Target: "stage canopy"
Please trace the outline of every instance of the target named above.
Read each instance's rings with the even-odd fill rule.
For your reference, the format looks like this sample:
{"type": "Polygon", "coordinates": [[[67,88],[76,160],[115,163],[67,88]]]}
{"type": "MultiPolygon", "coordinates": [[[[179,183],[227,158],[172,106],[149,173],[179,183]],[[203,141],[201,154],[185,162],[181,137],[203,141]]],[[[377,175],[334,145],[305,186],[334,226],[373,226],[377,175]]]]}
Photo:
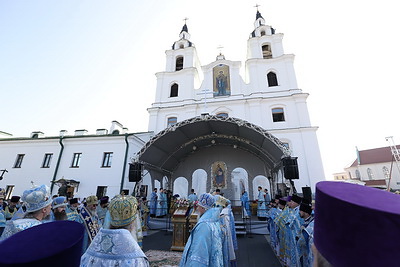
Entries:
{"type": "Polygon", "coordinates": [[[240,119],[229,117],[219,117],[207,114],[176,123],[160,132],[151,139],[145,145],[138,153],[136,160],[141,163],[147,168],[154,169],[166,174],[172,173],[182,160],[198,150],[213,146],[219,146],[224,145],[247,151],[261,159],[269,169],[274,169],[281,166],[281,158],[290,156],[290,152],[283,144],[280,140],[258,126],[240,119]]]}

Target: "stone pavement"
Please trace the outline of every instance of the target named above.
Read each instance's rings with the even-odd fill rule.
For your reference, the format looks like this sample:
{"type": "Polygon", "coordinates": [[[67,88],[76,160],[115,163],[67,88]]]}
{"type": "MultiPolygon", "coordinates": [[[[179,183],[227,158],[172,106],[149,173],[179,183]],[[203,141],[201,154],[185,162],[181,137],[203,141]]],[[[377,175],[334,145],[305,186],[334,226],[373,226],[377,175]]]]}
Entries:
{"type": "MultiPolygon", "coordinates": [[[[242,236],[238,236],[238,245],[239,249],[236,253],[237,259],[237,267],[251,267],[280,267],[282,266],[272,250],[268,242],[268,235],[262,234],[249,234],[242,236]]],[[[165,230],[149,230],[148,235],[143,240],[143,250],[145,253],[150,251],[154,254],[153,250],[165,251],[169,251],[172,243],[172,232],[169,231],[165,230]]],[[[160,263],[153,264],[150,266],[167,266],[160,263]]],[[[174,266],[173,264],[168,266],[174,266]]]]}

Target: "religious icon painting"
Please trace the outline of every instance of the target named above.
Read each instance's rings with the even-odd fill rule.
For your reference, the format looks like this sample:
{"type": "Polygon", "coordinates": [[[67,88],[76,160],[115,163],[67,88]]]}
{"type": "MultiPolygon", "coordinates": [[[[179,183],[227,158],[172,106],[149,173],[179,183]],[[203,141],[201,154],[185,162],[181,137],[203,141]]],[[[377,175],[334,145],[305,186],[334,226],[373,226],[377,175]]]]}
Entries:
{"type": "Polygon", "coordinates": [[[216,161],[218,162],[214,162],[211,167],[212,186],[213,188],[226,189],[227,185],[227,168],[225,163],[221,161],[216,161]]]}
{"type": "Polygon", "coordinates": [[[227,65],[219,64],[213,68],[213,95],[214,97],[219,96],[227,96],[231,94],[230,85],[230,77],[229,68],[227,65]]]}

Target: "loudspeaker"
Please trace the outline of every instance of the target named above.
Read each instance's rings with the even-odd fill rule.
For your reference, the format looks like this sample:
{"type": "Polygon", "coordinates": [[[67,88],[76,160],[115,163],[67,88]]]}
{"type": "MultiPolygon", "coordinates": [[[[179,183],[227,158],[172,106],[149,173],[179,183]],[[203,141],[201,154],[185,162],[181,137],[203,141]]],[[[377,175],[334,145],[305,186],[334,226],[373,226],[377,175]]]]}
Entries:
{"type": "Polygon", "coordinates": [[[303,198],[308,200],[311,205],[312,199],[312,194],[311,187],[302,187],[303,198]]]}
{"type": "Polygon", "coordinates": [[[130,164],[129,169],[129,182],[137,182],[141,180],[142,176],[142,171],[143,165],[140,163],[134,162],[136,163],[130,164]]]}
{"type": "Polygon", "coordinates": [[[295,179],[299,179],[299,174],[297,162],[297,157],[287,157],[282,159],[284,170],[284,175],[286,179],[291,179],[291,180],[295,179]]]}

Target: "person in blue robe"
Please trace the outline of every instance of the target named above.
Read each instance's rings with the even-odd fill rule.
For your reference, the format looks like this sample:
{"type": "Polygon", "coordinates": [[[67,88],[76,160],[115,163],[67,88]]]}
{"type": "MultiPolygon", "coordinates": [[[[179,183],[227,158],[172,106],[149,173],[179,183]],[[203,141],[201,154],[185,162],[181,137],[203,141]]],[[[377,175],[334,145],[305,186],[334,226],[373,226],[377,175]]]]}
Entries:
{"type": "Polygon", "coordinates": [[[157,192],[157,188],[154,188],[153,192],[151,193],[150,202],[150,217],[154,217],[156,216],[157,204],[157,198],[158,200],[157,192]]]}
{"type": "Polygon", "coordinates": [[[219,220],[220,212],[219,208],[212,208],[215,202],[215,198],[209,193],[201,194],[197,205],[197,209],[200,215],[201,216],[193,229],[185,246],[181,261],[179,266],[182,267],[208,266],[219,267],[224,266],[222,247],[222,237],[221,228],[219,220]]]}
{"type": "Polygon", "coordinates": [[[194,189],[191,189],[191,194],[188,195],[188,199],[190,204],[191,205],[198,200],[198,198],[196,194],[194,189]]]}
{"type": "Polygon", "coordinates": [[[304,219],[304,223],[302,224],[299,232],[296,239],[297,243],[296,242],[298,253],[298,261],[297,265],[301,267],[305,267],[312,266],[312,262],[309,262],[310,258],[310,252],[312,255],[312,250],[310,250],[310,237],[313,231],[313,223],[314,217],[312,214],[312,209],[310,204],[301,203],[299,210],[300,217],[304,219]],[[309,227],[310,223],[312,225],[309,227]]]}
{"type": "Polygon", "coordinates": [[[242,212],[242,218],[249,218],[251,215],[250,206],[249,197],[247,191],[243,191],[242,194],[241,198],[242,212]]]}
{"type": "Polygon", "coordinates": [[[266,216],[267,210],[265,202],[265,198],[264,193],[261,186],[259,186],[258,189],[259,193],[258,194],[257,201],[258,203],[257,216],[259,220],[264,221],[266,220],[266,216]]]}
{"type": "Polygon", "coordinates": [[[160,190],[157,196],[157,201],[158,199],[157,204],[156,213],[156,217],[162,217],[163,215],[163,210],[164,204],[165,200],[164,202],[163,188],[160,188],[160,190]]]}
{"type": "Polygon", "coordinates": [[[106,212],[110,215],[110,229],[104,229],[103,227],[95,237],[87,250],[81,259],[81,267],[110,266],[128,267],[129,266],[146,267],[150,266],[147,258],[139,246],[133,235],[135,227],[135,222],[138,216],[138,201],[132,196],[118,195],[111,200],[109,207],[110,212],[106,212]]]}
{"type": "Polygon", "coordinates": [[[52,200],[50,196],[50,188],[45,185],[41,185],[24,191],[22,198],[26,207],[26,212],[23,217],[13,220],[11,219],[7,222],[1,237],[1,240],[8,238],[17,233],[37,225],[42,224],[44,219],[50,214],[51,210],[51,206],[52,200]]]}
{"type": "Polygon", "coordinates": [[[86,198],[86,206],[80,208],[80,212],[79,214],[85,228],[85,232],[83,240],[82,254],[84,253],[89,246],[93,239],[94,239],[100,228],[100,222],[96,212],[96,208],[98,204],[98,200],[96,196],[93,195],[86,198]]]}
{"type": "Polygon", "coordinates": [[[290,209],[290,213],[285,222],[286,224],[285,230],[286,256],[286,263],[290,266],[294,266],[294,267],[298,266],[298,251],[296,245],[296,238],[304,221],[300,216],[299,210],[302,198],[296,195],[293,195],[289,204],[290,209]]]}

